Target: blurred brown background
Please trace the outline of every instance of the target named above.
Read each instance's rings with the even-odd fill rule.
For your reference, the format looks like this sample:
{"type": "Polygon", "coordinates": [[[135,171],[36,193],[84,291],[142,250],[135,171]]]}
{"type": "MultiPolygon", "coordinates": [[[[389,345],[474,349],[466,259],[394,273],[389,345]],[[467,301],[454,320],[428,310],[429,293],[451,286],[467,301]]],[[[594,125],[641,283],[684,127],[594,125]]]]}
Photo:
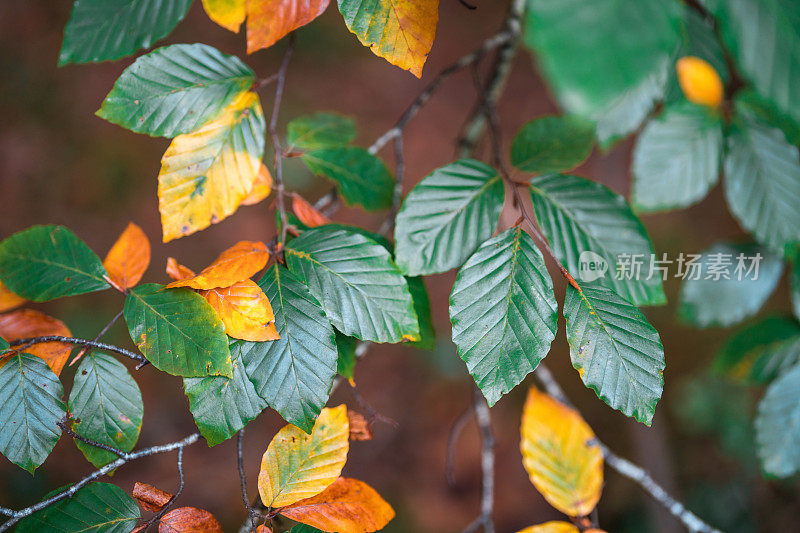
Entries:
{"type": "MultiPolygon", "coordinates": [[[[200,233],[162,246],[156,191],[160,157],[170,141],[132,133],[97,118],[93,113],[131,58],[112,63],[56,68],[58,51],[71,6],[68,0],[3,0],[0,13],[0,238],[36,223],[65,224],[102,256],[129,220],[141,225],[153,243],[153,261],[144,281],[165,282],[163,268],[168,254],[193,268],[200,268],[239,239],[268,240],[275,234],[270,202],[240,209],[234,216],[200,233]]],[[[546,361],[600,438],[614,449],[645,466],[667,488],[714,525],[733,531],[792,531],[800,505],[796,482],[765,482],[760,475],[752,453],[751,392],[702,377],[727,332],[720,330],[698,331],[676,322],[675,309],[679,281],[670,279],[665,286],[671,305],[645,311],[663,338],[667,360],[665,392],[650,430],[607,407],[581,384],[570,364],[562,326],[546,361]]],[[[398,421],[398,428],[377,422],[373,442],[353,444],[344,474],[368,481],[393,505],[398,515],[385,531],[458,532],[477,515],[480,486],[479,441],[474,422],[467,426],[457,449],[454,490],[445,482],[445,450],[450,427],[471,399],[471,382],[449,339],[447,301],[454,273],[428,278],[440,347],[431,353],[395,346],[373,346],[356,371],[357,390],[381,413],[398,421]]],[[[409,102],[435,74],[499,29],[507,1],[473,0],[477,10],[467,10],[456,0],[442,0],[437,38],[421,81],[374,56],[347,31],[335,6],[298,34],[297,52],[289,70],[281,124],[298,115],[319,110],[334,110],[357,117],[360,144],[367,145],[389,128],[409,102]]],[[[560,517],[528,482],[518,449],[520,413],[528,380],[491,410],[497,442],[496,525],[501,533],[560,517]]],[[[405,130],[406,190],[433,169],[454,160],[454,139],[476,99],[468,72],[449,81],[405,130]]],[[[202,442],[187,449],[184,461],[187,486],[178,504],[207,508],[219,518],[226,530],[235,530],[244,517],[235,460],[235,441],[209,449],[202,442]]],[[[643,218],[659,253],[697,253],[718,239],[743,237],[716,188],[702,204],[681,212],[643,218]]],[[[145,399],[145,419],[139,447],[175,440],[195,430],[179,380],[149,366],[135,374],[145,399]]],[[[93,469],[69,439],[63,439],[34,477],[0,458],[0,505],[26,507],[54,487],[68,483],[93,469]]],[[[681,531],[681,527],[631,482],[607,469],[604,494],[599,507],[600,525],[610,531],[681,531]]],[[[558,111],[528,53],[520,52],[499,110],[506,144],[521,125],[536,116],[558,111]]],[[[56,301],[40,308],[66,321],[76,336],[92,338],[122,306],[121,296],[109,292],[56,301]]],[[[244,58],[244,38],[216,26],[205,15],[198,0],[176,30],[160,44],[202,41],[244,58]]],[[[593,178],[626,195],[629,190],[630,140],[606,154],[596,152],[576,173],[593,178]]],[[[175,490],[175,455],[161,455],[121,468],[110,481],[129,491],[136,480],[175,490]]],[[[245,456],[251,496],[255,494],[260,457],[282,420],[268,410],[248,426],[245,456]]],[[[294,160],[286,164],[288,186],[314,201],[331,186],[294,160]]],[[[277,70],[285,41],[244,59],[262,78],[277,70]]],[[[382,216],[344,209],[334,219],[376,229],[382,216]]],[[[122,320],[107,334],[106,341],[132,346],[122,320]]],[[[767,306],[777,310],[787,309],[785,282],[767,306]]],[[[350,393],[342,387],[330,401],[359,408],[350,393]]],[[[260,92],[265,108],[271,107],[272,85],[260,92]]],[[[564,284],[551,264],[560,302],[564,284]]],[[[66,368],[62,376],[68,391],[74,370],[66,368]]],[[[390,149],[384,155],[391,166],[390,149]]]]}

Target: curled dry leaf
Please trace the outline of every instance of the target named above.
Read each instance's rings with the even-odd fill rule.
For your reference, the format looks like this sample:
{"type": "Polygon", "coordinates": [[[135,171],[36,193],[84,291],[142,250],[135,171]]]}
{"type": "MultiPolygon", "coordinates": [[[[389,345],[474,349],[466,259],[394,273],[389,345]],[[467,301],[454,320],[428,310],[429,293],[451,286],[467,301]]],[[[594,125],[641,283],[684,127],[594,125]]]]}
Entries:
{"type": "Polygon", "coordinates": [[[522,416],[520,449],[523,457],[523,463],[532,483],[548,502],[561,512],[573,517],[581,517],[590,514],[597,504],[601,495],[603,480],[603,455],[599,447],[593,442],[596,438],[592,430],[577,412],[531,386],[528,393],[522,416]]]}
{"type": "Polygon", "coordinates": [[[223,533],[221,526],[214,516],[208,511],[191,507],[181,507],[170,511],[161,518],[159,525],[159,533],[223,533]]]}
{"type": "Polygon", "coordinates": [[[110,250],[103,262],[108,274],[108,280],[118,291],[123,292],[137,284],[141,279],[149,264],[151,255],[151,247],[147,237],[140,227],[131,222],[122,233],[110,250]]]}
{"type": "Polygon", "coordinates": [[[349,439],[352,441],[365,441],[372,440],[373,436],[371,425],[364,416],[357,412],[348,409],[347,414],[349,426],[349,439]]]}
{"type": "Polygon", "coordinates": [[[163,491],[152,485],[136,481],[132,494],[134,498],[145,511],[158,512],[169,502],[173,495],[167,492],[163,491]]]}
{"type": "Polygon", "coordinates": [[[269,259],[269,252],[266,245],[261,242],[241,241],[225,251],[213,262],[209,266],[193,277],[170,283],[166,288],[189,287],[196,289],[205,290],[230,286],[237,282],[250,278],[265,267],[269,259]]]}
{"type": "Polygon", "coordinates": [[[258,174],[249,193],[241,203],[241,205],[247,206],[256,204],[268,197],[271,192],[273,181],[272,176],[268,168],[262,163],[258,174]]]}
{"type": "Polygon", "coordinates": [[[245,279],[225,288],[216,288],[199,292],[214,309],[224,324],[227,335],[234,338],[257,342],[276,340],[280,338],[274,324],[275,317],[270,302],[259,285],[250,279],[245,279]]]}
{"type": "Polygon", "coordinates": [[[262,0],[257,2],[251,1],[247,3],[247,54],[269,47],[289,33],[309,23],[323,13],[328,6],[330,0],[262,0]]]}
{"type": "MultiPolygon", "coordinates": [[[[43,336],[55,335],[69,337],[71,333],[68,327],[61,321],[39,311],[30,309],[22,309],[9,313],[0,315],[0,336],[10,343],[20,339],[43,336]]],[[[73,345],[57,342],[49,342],[32,345],[21,350],[25,352],[42,358],[56,375],[60,373],[66,363],[73,345]]],[[[0,361],[0,366],[6,363],[7,357],[0,361]]]]}
{"type": "Polygon", "coordinates": [[[168,257],[166,267],[166,274],[172,279],[176,281],[180,281],[192,278],[196,275],[194,271],[178,263],[176,259],[172,257],[168,257]]]}
{"type": "Polygon", "coordinates": [[[345,463],[349,447],[349,426],[345,404],[334,408],[323,408],[312,429],[311,434],[307,434],[292,424],[284,426],[271,441],[262,459],[258,482],[258,487],[262,502],[269,507],[283,507],[320,493],[338,478],[345,463]]]}
{"type": "Polygon", "coordinates": [[[711,64],[701,58],[692,56],[685,56],[677,60],[676,68],[679,84],[686,98],[693,103],[710,107],[717,107],[722,103],[724,95],[724,88],[723,83],[719,75],[711,64]]]}
{"type": "Polygon", "coordinates": [[[292,208],[295,214],[302,223],[309,227],[317,227],[332,222],[328,218],[323,215],[317,210],[312,205],[299,195],[295,194],[293,197],[292,208]]]}
{"type": "Polygon", "coordinates": [[[328,532],[345,533],[368,533],[380,530],[394,518],[395,513],[391,506],[370,486],[359,480],[341,477],[318,495],[303,500],[281,510],[281,514],[291,519],[328,532]]]}
{"type": "Polygon", "coordinates": [[[204,10],[210,19],[224,28],[238,34],[241,24],[245,21],[247,0],[201,0],[204,10]]]}
{"type": "Polygon", "coordinates": [[[5,312],[25,303],[27,300],[14,293],[9,289],[0,280],[0,312],[5,312]]]}

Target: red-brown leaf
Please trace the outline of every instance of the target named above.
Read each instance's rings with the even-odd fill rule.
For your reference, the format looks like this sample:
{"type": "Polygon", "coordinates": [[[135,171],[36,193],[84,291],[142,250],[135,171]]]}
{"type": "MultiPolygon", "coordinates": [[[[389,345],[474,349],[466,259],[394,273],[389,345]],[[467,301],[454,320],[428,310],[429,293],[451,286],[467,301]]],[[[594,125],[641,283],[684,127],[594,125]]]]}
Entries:
{"type": "Polygon", "coordinates": [[[170,511],[163,516],[159,524],[159,533],[223,533],[221,526],[214,516],[207,511],[191,507],[181,507],[170,511]]]}

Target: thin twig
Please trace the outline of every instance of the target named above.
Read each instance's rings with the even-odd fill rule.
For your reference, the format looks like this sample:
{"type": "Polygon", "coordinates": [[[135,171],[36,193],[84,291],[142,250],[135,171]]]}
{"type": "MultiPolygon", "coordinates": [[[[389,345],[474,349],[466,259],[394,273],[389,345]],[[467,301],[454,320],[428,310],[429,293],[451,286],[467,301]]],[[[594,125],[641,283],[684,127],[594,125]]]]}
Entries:
{"type": "Polygon", "coordinates": [[[396,175],[391,208],[380,228],[378,233],[385,234],[390,233],[394,228],[396,220],[402,201],[403,179],[404,179],[405,167],[403,149],[403,137],[401,132],[394,139],[394,148],[396,164],[396,175]]]}
{"type": "Polygon", "coordinates": [[[71,497],[84,486],[131,461],[158,454],[181,449],[198,441],[200,437],[200,433],[194,433],[181,440],[166,444],[154,446],[134,452],[126,453],[118,459],[82,478],[67,489],[36,504],[20,510],[15,511],[8,509],[0,508],[1,513],[11,518],[0,526],[0,532],[6,531],[22,519],[65,498],[71,497]]]}
{"type": "MultiPolygon", "coordinates": [[[[656,501],[661,504],[691,532],[704,533],[721,533],[717,529],[706,523],[673,497],[659,484],[652,477],[646,470],[630,461],[616,454],[605,443],[595,438],[595,443],[599,446],[608,465],[623,476],[635,482],[656,501]]],[[[575,408],[568,399],[550,371],[544,364],[540,363],[534,374],[548,394],[570,407],[575,408]]]]}
{"type": "Polygon", "coordinates": [[[454,489],[456,485],[454,472],[455,450],[461,433],[466,425],[474,414],[474,402],[470,402],[467,408],[466,407],[452,425],[448,438],[445,465],[445,476],[449,486],[454,489]]]}
{"type": "MultiPolygon", "coordinates": [[[[93,342],[99,341],[117,321],[124,313],[124,308],[117,313],[97,335],[93,340],[93,342]]],[[[88,347],[84,347],[72,360],[69,364],[71,366],[75,364],[78,360],[82,358],[85,353],[91,349],[88,347]]]]}
{"type": "Polygon", "coordinates": [[[177,466],[179,478],[179,485],[177,490],[156,514],[146,523],[141,531],[145,532],[154,524],[160,522],[161,518],[167,513],[170,507],[182,493],[184,486],[184,475],[182,462],[183,458],[183,448],[179,448],[177,456],[177,466]]]}
{"type": "Polygon", "coordinates": [[[366,413],[368,422],[372,423],[375,420],[383,422],[396,428],[399,427],[398,422],[391,418],[380,413],[364,399],[353,384],[348,381],[344,381],[348,386],[353,397],[359,405],[366,413]]]}
{"type": "Polygon", "coordinates": [[[278,122],[278,117],[285,86],[286,74],[288,67],[294,48],[295,38],[295,34],[291,32],[285,54],[277,75],[277,82],[271,118],[268,127],[269,133],[272,140],[274,152],[275,176],[275,186],[277,193],[277,206],[279,211],[281,222],[281,228],[279,242],[282,251],[285,242],[287,227],[287,222],[285,201],[284,197],[285,193],[282,166],[283,153],[277,128],[278,122]]]}
{"type": "Polygon", "coordinates": [[[255,531],[257,527],[256,522],[256,517],[259,513],[251,506],[247,490],[247,485],[244,467],[243,452],[243,447],[244,427],[237,434],[237,464],[240,480],[242,499],[248,514],[248,518],[244,525],[246,525],[249,521],[250,527],[245,529],[248,533],[251,531],[255,531]]]}
{"type": "Polygon", "coordinates": [[[107,343],[77,338],[53,335],[44,336],[19,339],[10,343],[11,347],[19,351],[32,345],[50,342],[61,342],[63,343],[94,348],[111,352],[128,357],[138,362],[142,365],[146,364],[147,360],[141,355],[136,353],[107,343]]]}
{"type": "Polygon", "coordinates": [[[77,433],[69,427],[69,421],[71,418],[69,414],[60,421],[56,423],[68,436],[97,448],[110,452],[121,458],[126,456],[126,452],[115,447],[102,443],[93,440],[77,433]]]}
{"type": "Polygon", "coordinates": [[[483,528],[484,533],[494,533],[495,529],[493,517],[495,469],[494,456],[494,437],[491,426],[491,418],[488,404],[479,389],[475,386],[473,403],[476,418],[480,431],[482,443],[481,460],[482,478],[481,511],[479,516],[463,530],[463,533],[470,533],[476,531],[479,527],[483,528]]]}

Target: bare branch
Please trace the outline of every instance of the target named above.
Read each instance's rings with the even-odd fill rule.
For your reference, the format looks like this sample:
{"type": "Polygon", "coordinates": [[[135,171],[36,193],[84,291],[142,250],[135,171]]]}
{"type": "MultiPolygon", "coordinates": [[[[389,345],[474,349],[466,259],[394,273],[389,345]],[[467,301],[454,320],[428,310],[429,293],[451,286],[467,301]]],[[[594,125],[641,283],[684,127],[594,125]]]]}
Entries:
{"type": "Polygon", "coordinates": [[[243,502],[248,513],[248,518],[242,526],[239,531],[243,533],[248,533],[256,530],[257,526],[256,519],[261,514],[253,508],[250,502],[247,490],[247,485],[244,467],[243,452],[243,447],[244,427],[237,434],[237,464],[240,480],[241,490],[243,502]]]}
{"type": "Polygon", "coordinates": [[[287,223],[285,201],[285,192],[282,167],[283,152],[277,128],[279,111],[284,91],[285,85],[286,74],[291,57],[293,53],[295,40],[295,34],[291,32],[285,54],[277,75],[277,82],[271,118],[268,126],[268,130],[272,140],[274,153],[275,177],[275,188],[277,192],[277,206],[279,211],[281,222],[281,228],[279,242],[282,249],[285,242],[287,223]]]}
{"type": "Polygon", "coordinates": [[[455,450],[461,433],[466,425],[474,414],[474,405],[472,401],[464,410],[455,421],[452,426],[448,437],[445,465],[445,476],[449,486],[453,489],[456,485],[454,473],[454,468],[455,450]]]}
{"type": "Polygon", "coordinates": [[[177,456],[177,465],[179,480],[179,485],[177,490],[164,505],[158,513],[156,514],[146,523],[141,531],[146,532],[151,525],[158,523],[161,519],[168,511],[170,507],[176,500],[179,497],[183,490],[185,482],[182,462],[183,458],[183,448],[179,448],[177,456]]]}
{"type": "Polygon", "coordinates": [[[95,441],[79,434],[72,430],[69,426],[69,421],[72,417],[68,414],[60,421],[56,424],[69,436],[75,439],[90,445],[110,452],[121,458],[125,457],[126,453],[124,451],[109,445],[95,441]]]}
{"type": "Polygon", "coordinates": [[[495,471],[494,452],[494,437],[491,426],[491,420],[489,406],[479,389],[475,386],[473,402],[474,410],[481,436],[482,443],[481,460],[482,478],[481,511],[479,516],[463,530],[463,533],[472,533],[482,526],[484,533],[495,533],[493,515],[495,471]]]}
{"type": "Polygon", "coordinates": [[[32,345],[50,342],[57,342],[99,349],[125,356],[140,363],[137,369],[149,362],[142,355],[107,343],[77,338],[53,335],[35,337],[20,339],[13,342],[9,345],[17,351],[21,351],[32,345]]]}

